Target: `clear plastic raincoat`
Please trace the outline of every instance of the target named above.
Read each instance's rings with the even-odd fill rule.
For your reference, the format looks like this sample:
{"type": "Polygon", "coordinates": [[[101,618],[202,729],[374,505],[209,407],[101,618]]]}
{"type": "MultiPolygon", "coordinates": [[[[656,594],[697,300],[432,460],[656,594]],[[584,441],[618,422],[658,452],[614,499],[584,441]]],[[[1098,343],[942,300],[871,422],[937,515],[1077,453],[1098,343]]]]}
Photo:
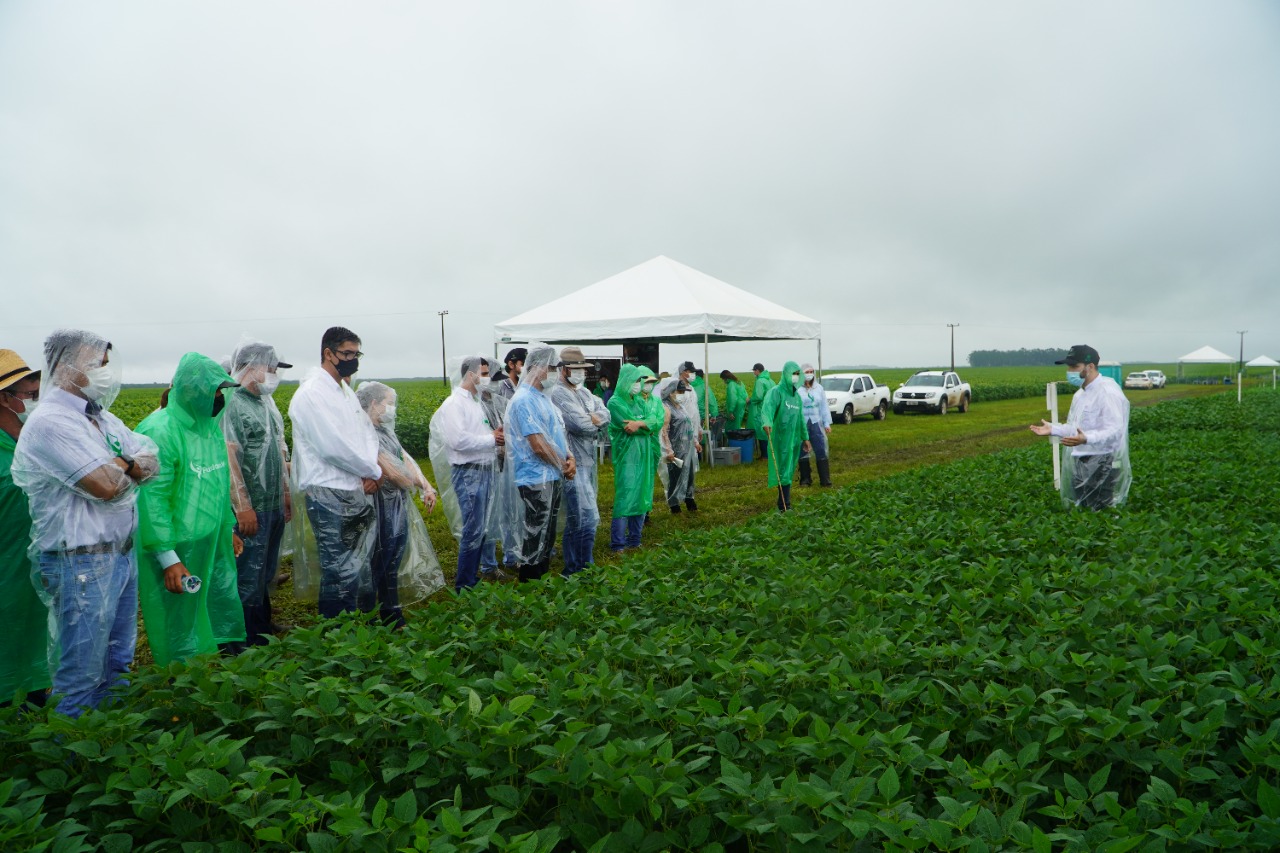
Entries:
{"type": "Polygon", "coordinates": [[[362,382],[357,390],[357,397],[375,428],[379,444],[379,464],[383,471],[383,480],[374,496],[377,515],[377,539],[372,558],[373,586],[382,619],[390,624],[403,624],[401,607],[418,603],[444,586],[444,577],[420,512],[412,497],[418,493],[430,508],[436,504],[437,495],[412,456],[405,451],[395,432],[395,423],[397,395],[394,389],[380,382],[362,382]]]}
{"type": "Polygon", "coordinates": [[[653,487],[657,459],[653,451],[656,436],[649,424],[647,400],[633,387],[642,381],[645,373],[652,375],[648,369],[625,363],[621,368],[617,385],[608,405],[610,416],[609,432],[614,473],[614,497],[613,516],[619,518],[645,515],[652,509],[653,487]],[[626,432],[625,425],[629,420],[643,422],[647,425],[633,433],[626,432]]]}
{"type": "Polygon", "coordinates": [[[1087,443],[1073,447],[1060,445],[1062,467],[1061,494],[1064,505],[1099,509],[1123,505],[1126,501],[1133,480],[1128,443],[1130,404],[1117,383],[1109,377],[1097,376],[1093,381],[1073,394],[1066,423],[1054,426],[1052,434],[1062,437],[1085,433],[1087,443]]]}
{"type": "Polygon", "coordinates": [[[111,344],[92,332],[64,329],[53,332],[45,342],[40,407],[26,420],[15,448],[11,476],[28,498],[31,522],[30,553],[35,587],[49,611],[49,660],[54,692],[62,696],[56,710],[71,717],[103,703],[112,685],[121,681],[133,662],[137,633],[137,485],[156,475],[159,453],[151,439],[133,432],[107,410],[120,388],[120,370],[111,353],[111,344]]]}
{"type": "MultiPolygon", "coordinates": [[[[762,410],[765,399],[769,391],[774,388],[775,384],[767,371],[762,371],[755,381],[748,403],[748,428],[755,431],[756,439],[762,441],[768,439],[763,430],[762,410]]],[[[784,371],[784,379],[786,375],[784,371]]]]}
{"type": "Polygon", "coordinates": [[[567,433],[569,448],[576,464],[575,478],[564,483],[563,506],[565,510],[564,551],[566,573],[573,573],[592,561],[591,553],[600,519],[598,500],[598,472],[596,462],[596,447],[600,432],[606,428],[610,418],[608,410],[600,399],[581,385],[575,386],[558,377],[550,395],[552,401],[559,410],[567,433]]]}
{"type": "Polygon", "coordinates": [[[235,385],[230,376],[212,359],[194,352],[183,356],[174,375],[167,407],[151,414],[138,425],[137,432],[153,439],[160,450],[160,474],[142,488],[140,498],[139,594],[150,647],[158,665],[217,651],[218,644],[244,641],[245,633],[232,540],[234,517],[230,501],[230,477],[227,448],[221,427],[222,405],[216,402],[218,391],[235,385]],[[202,581],[199,591],[174,593],[165,588],[165,570],[175,557],[193,575],[202,581]]]}
{"type": "Polygon", "coordinates": [[[761,406],[760,421],[761,433],[766,425],[772,429],[769,436],[768,485],[772,487],[780,485],[790,486],[803,444],[808,438],[801,402],[791,378],[801,370],[796,362],[788,361],[784,366],[780,383],[770,389],[761,406]]]}
{"type": "Polygon", "coordinates": [[[683,399],[694,396],[691,390],[685,390],[681,381],[672,377],[659,382],[654,395],[665,404],[665,420],[659,436],[663,452],[660,474],[665,487],[668,507],[678,507],[680,502],[694,499],[695,474],[698,467],[698,458],[696,424],[683,399]]]}
{"type": "Polygon", "coordinates": [[[546,572],[554,543],[566,461],[569,454],[568,441],[562,416],[547,394],[557,381],[553,365],[557,359],[555,350],[548,346],[530,345],[520,384],[506,410],[506,464],[513,465],[515,481],[520,497],[520,505],[511,522],[520,525],[520,542],[516,555],[522,581],[536,579],[546,572]]]}

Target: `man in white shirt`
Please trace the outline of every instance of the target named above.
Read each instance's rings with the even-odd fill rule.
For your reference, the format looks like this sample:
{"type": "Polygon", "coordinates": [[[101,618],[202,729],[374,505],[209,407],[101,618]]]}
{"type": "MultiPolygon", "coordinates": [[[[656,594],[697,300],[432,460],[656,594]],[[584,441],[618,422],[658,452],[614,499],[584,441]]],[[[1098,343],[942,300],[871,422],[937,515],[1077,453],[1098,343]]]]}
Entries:
{"type": "Polygon", "coordinates": [[[489,383],[489,362],[478,355],[464,358],[461,367],[462,381],[437,410],[431,421],[432,434],[443,441],[448,460],[450,488],[457,501],[461,518],[455,585],[457,591],[476,586],[491,506],[497,463],[496,451],[504,442],[503,427],[493,428],[479,399],[479,392],[489,383]]]}
{"type": "Polygon", "coordinates": [[[1132,479],[1127,440],[1130,405],[1118,384],[1098,371],[1099,355],[1095,348],[1085,345],[1075,345],[1056,363],[1067,365],[1067,382],[1078,389],[1073,396],[1066,424],[1053,424],[1043,420],[1029,429],[1039,436],[1059,436],[1063,447],[1071,449],[1069,454],[1064,453],[1063,500],[1069,504],[1095,509],[1122,505],[1126,499],[1132,479]]]}
{"type": "Polygon", "coordinates": [[[320,616],[331,617],[359,609],[370,610],[374,604],[371,568],[375,513],[372,497],[383,474],[378,463],[378,440],[373,426],[348,382],[359,368],[360,338],[344,327],[332,327],[322,337],[322,364],[309,372],[290,402],[289,411],[293,429],[295,477],[306,496],[307,511],[316,542],[321,572],[318,601],[320,616]]]}

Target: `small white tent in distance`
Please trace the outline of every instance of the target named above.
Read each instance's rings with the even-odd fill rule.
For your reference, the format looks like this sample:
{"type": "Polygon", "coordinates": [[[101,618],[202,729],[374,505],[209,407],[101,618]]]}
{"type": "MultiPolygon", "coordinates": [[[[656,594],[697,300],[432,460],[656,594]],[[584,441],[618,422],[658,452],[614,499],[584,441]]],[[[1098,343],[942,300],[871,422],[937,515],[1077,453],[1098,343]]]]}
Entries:
{"type": "Polygon", "coordinates": [[[1207,345],[1183,356],[1178,359],[1178,375],[1180,380],[1183,376],[1183,364],[1230,364],[1235,363],[1235,359],[1210,346],[1207,345]]]}

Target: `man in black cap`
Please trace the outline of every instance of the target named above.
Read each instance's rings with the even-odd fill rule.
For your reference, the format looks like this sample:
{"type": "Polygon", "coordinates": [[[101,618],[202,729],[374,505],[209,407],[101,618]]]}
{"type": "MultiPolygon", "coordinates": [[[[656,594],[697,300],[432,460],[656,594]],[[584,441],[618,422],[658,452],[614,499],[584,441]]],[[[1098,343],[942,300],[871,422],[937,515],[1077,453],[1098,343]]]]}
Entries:
{"type": "Polygon", "coordinates": [[[1098,373],[1099,353],[1088,345],[1075,345],[1057,363],[1067,366],[1067,382],[1076,389],[1065,424],[1054,424],[1044,420],[1030,426],[1032,432],[1041,436],[1056,436],[1071,452],[1064,455],[1062,490],[1064,502],[1095,509],[1121,505],[1126,500],[1132,477],[1127,444],[1129,403],[1118,384],[1113,379],[1098,373]]]}
{"type": "Polygon", "coordinates": [[[506,376],[497,385],[495,393],[510,401],[514,396],[520,381],[527,355],[527,349],[523,347],[516,347],[509,351],[504,360],[506,367],[506,376]]]}

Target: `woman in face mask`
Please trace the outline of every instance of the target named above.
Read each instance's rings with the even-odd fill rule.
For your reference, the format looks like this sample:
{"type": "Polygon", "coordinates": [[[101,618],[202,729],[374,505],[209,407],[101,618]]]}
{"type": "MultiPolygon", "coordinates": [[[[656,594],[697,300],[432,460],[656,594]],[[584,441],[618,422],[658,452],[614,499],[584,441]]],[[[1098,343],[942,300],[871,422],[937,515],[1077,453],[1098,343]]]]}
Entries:
{"type": "Polygon", "coordinates": [[[610,548],[615,552],[640,546],[645,515],[651,510],[656,457],[651,449],[656,439],[648,419],[648,405],[642,394],[644,372],[652,375],[648,369],[625,363],[620,370],[616,391],[607,405],[610,414],[609,433],[614,471],[614,498],[610,548]]]}
{"type": "Polygon", "coordinates": [[[392,388],[380,382],[362,382],[355,394],[375,429],[379,444],[378,461],[384,475],[374,498],[377,521],[374,547],[371,562],[374,591],[383,623],[399,629],[405,625],[400,599],[400,568],[406,552],[410,524],[409,513],[417,511],[412,502],[412,494],[419,491],[429,512],[435,506],[437,494],[413,458],[404,450],[395,432],[397,394],[392,388]]]}
{"type": "Polygon", "coordinates": [[[790,488],[799,455],[810,450],[799,394],[802,378],[799,365],[791,360],[784,366],[779,384],[769,390],[761,407],[761,427],[768,443],[768,485],[777,490],[777,505],[780,512],[791,510],[790,488]]]}
{"type": "Polygon", "coordinates": [[[807,363],[802,366],[803,381],[798,392],[803,409],[808,440],[812,450],[801,455],[799,462],[800,484],[806,486],[812,485],[810,457],[814,458],[822,487],[831,487],[827,437],[830,433],[832,422],[824,387],[817,379],[813,365],[807,363]]]}
{"type": "Polygon", "coordinates": [[[695,498],[695,474],[701,447],[697,437],[696,422],[686,403],[686,397],[693,393],[687,382],[672,377],[661,381],[657,387],[657,396],[664,403],[664,423],[661,432],[667,503],[673,515],[681,512],[681,500],[690,512],[698,510],[695,498]]]}

